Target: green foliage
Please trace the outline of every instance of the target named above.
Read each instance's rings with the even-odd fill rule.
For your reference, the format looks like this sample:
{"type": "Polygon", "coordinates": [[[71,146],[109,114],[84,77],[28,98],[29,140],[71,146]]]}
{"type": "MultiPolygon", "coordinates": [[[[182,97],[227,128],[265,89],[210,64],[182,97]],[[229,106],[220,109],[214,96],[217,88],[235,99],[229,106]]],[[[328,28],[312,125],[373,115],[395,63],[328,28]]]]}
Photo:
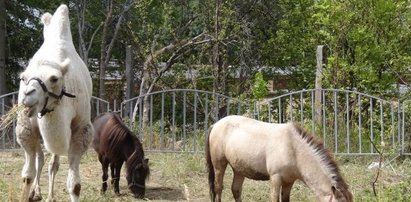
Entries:
{"type": "Polygon", "coordinates": [[[255,75],[254,84],[252,88],[252,91],[254,99],[259,100],[265,97],[268,93],[267,82],[264,80],[263,75],[261,72],[257,72],[255,75]]]}

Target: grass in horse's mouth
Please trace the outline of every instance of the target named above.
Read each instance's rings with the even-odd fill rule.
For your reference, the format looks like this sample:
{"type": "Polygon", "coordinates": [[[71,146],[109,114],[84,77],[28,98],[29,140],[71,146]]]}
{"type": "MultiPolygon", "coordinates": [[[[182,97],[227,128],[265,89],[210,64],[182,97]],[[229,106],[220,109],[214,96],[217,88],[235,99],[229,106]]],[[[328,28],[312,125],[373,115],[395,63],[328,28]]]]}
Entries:
{"type": "Polygon", "coordinates": [[[26,111],[24,106],[16,104],[5,114],[0,118],[0,130],[3,130],[9,127],[13,122],[13,121],[17,119],[18,112],[19,113],[23,111],[23,110],[26,111]]]}

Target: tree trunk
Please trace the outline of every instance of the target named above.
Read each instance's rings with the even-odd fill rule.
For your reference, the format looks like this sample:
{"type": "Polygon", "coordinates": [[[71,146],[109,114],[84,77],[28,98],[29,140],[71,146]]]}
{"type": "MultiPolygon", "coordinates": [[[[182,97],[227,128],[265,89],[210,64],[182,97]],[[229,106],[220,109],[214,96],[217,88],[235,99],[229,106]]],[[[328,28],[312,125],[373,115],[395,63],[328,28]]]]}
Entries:
{"type": "Polygon", "coordinates": [[[5,76],[6,62],[5,64],[6,56],[5,52],[6,46],[6,15],[5,4],[5,0],[0,0],[0,95],[4,94],[7,92],[6,83],[6,74],[5,76]]]}
{"type": "Polygon", "coordinates": [[[85,29],[84,31],[85,21],[86,1],[84,0],[77,0],[75,3],[75,8],[77,17],[78,37],[79,38],[78,43],[79,43],[78,50],[80,56],[86,65],[87,67],[88,65],[88,52],[86,46],[87,46],[84,39],[85,29]]]}
{"type": "Polygon", "coordinates": [[[317,122],[317,124],[320,124],[321,122],[321,118],[322,112],[321,114],[322,104],[322,91],[318,89],[322,89],[322,79],[323,59],[323,55],[324,45],[319,45],[318,47],[317,45],[316,56],[317,63],[316,70],[315,89],[316,89],[315,96],[315,118],[317,122]]]}
{"type": "MultiPolygon", "coordinates": [[[[132,98],[133,94],[134,85],[133,78],[134,80],[133,63],[133,56],[131,46],[128,45],[126,48],[126,60],[125,64],[126,68],[126,99],[128,99],[132,98]]],[[[127,113],[128,117],[131,117],[131,110],[130,112],[131,107],[130,106],[126,106],[126,115],[127,113]]]]}
{"type": "MultiPolygon", "coordinates": [[[[221,66],[221,60],[219,42],[219,33],[220,25],[219,21],[221,9],[221,0],[216,0],[215,16],[214,33],[214,37],[215,39],[213,47],[212,60],[213,74],[214,78],[213,85],[213,93],[222,93],[220,87],[223,87],[222,79],[221,66]]],[[[218,113],[219,115],[219,109],[216,107],[220,104],[216,103],[215,102],[214,111],[215,116],[214,119],[217,120],[219,119],[218,113]]]]}
{"type": "Polygon", "coordinates": [[[111,0],[107,2],[106,11],[107,15],[103,27],[101,47],[100,54],[101,52],[100,61],[100,69],[99,92],[100,98],[105,99],[106,95],[105,84],[105,79],[106,69],[111,57],[112,50],[114,46],[116,40],[124,18],[124,16],[133,5],[136,2],[133,0],[127,0],[123,6],[114,29],[114,31],[109,44],[107,46],[107,40],[108,30],[112,22],[113,8],[113,1],[111,0]]]}
{"type": "Polygon", "coordinates": [[[102,38],[101,42],[100,57],[99,79],[99,96],[101,99],[105,99],[105,80],[106,68],[107,64],[105,63],[106,59],[106,53],[107,47],[106,49],[107,39],[107,32],[112,20],[112,1],[110,0],[111,1],[107,1],[106,10],[106,18],[103,27],[102,38]]]}

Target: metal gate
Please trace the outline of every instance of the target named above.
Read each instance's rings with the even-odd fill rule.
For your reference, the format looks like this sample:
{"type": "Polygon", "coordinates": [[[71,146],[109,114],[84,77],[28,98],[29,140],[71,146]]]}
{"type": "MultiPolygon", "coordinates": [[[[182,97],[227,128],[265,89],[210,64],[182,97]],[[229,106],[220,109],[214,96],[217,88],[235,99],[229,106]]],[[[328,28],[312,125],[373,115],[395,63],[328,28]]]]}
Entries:
{"type": "MultiPolygon", "coordinates": [[[[0,150],[9,149],[15,149],[20,148],[16,140],[15,132],[15,128],[16,124],[14,120],[13,122],[9,128],[0,128],[0,150]]],[[[6,114],[17,102],[18,92],[16,91],[17,92],[7,93],[9,94],[0,95],[0,117],[6,114]]],[[[99,98],[93,96],[91,102],[92,111],[91,112],[92,118],[96,116],[98,114],[103,112],[110,111],[109,104],[109,102],[99,98]]]]}
{"type": "MultiPolygon", "coordinates": [[[[203,152],[205,139],[209,126],[224,116],[234,114],[243,115],[264,121],[275,123],[282,123],[290,121],[298,122],[313,133],[323,139],[325,146],[338,155],[373,155],[377,154],[376,148],[384,152],[398,153],[404,155],[411,155],[411,100],[402,101],[394,100],[387,100],[363,93],[353,91],[333,89],[310,89],[293,92],[255,102],[251,100],[235,98],[207,91],[184,89],[175,89],[155,92],[130,99],[122,102],[119,111],[123,119],[142,141],[146,150],[154,152],[203,152]]],[[[18,148],[15,139],[13,126],[7,133],[3,132],[0,141],[0,149],[18,148]]],[[[0,96],[0,115],[5,114],[12,104],[16,102],[17,92],[0,96]]],[[[93,96],[93,115],[106,111],[110,111],[108,102],[93,96]]]]}

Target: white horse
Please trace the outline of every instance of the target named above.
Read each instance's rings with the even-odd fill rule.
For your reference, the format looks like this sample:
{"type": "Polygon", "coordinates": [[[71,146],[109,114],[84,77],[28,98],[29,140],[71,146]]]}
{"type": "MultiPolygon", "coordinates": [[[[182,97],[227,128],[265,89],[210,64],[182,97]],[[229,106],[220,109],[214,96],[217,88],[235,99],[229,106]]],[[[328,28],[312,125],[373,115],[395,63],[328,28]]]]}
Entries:
{"type": "Polygon", "coordinates": [[[77,53],[72,41],[67,5],[61,5],[53,15],[46,13],[41,17],[44,28],[43,32],[44,40],[43,44],[30,61],[27,68],[21,75],[21,79],[18,100],[25,108],[18,116],[16,129],[18,143],[24,148],[26,160],[22,170],[23,186],[20,201],[41,200],[39,181],[41,170],[43,166],[44,156],[40,144],[40,138],[42,138],[47,151],[52,154],[49,164],[49,191],[47,201],[55,201],[53,192],[55,176],[59,166],[59,155],[68,155],[69,169],[67,179],[67,190],[70,195],[71,201],[78,201],[81,190],[79,168],[80,159],[88,148],[92,138],[93,129],[90,117],[91,110],[90,103],[92,92],[92,81],[88,69],[77,53]]]}

